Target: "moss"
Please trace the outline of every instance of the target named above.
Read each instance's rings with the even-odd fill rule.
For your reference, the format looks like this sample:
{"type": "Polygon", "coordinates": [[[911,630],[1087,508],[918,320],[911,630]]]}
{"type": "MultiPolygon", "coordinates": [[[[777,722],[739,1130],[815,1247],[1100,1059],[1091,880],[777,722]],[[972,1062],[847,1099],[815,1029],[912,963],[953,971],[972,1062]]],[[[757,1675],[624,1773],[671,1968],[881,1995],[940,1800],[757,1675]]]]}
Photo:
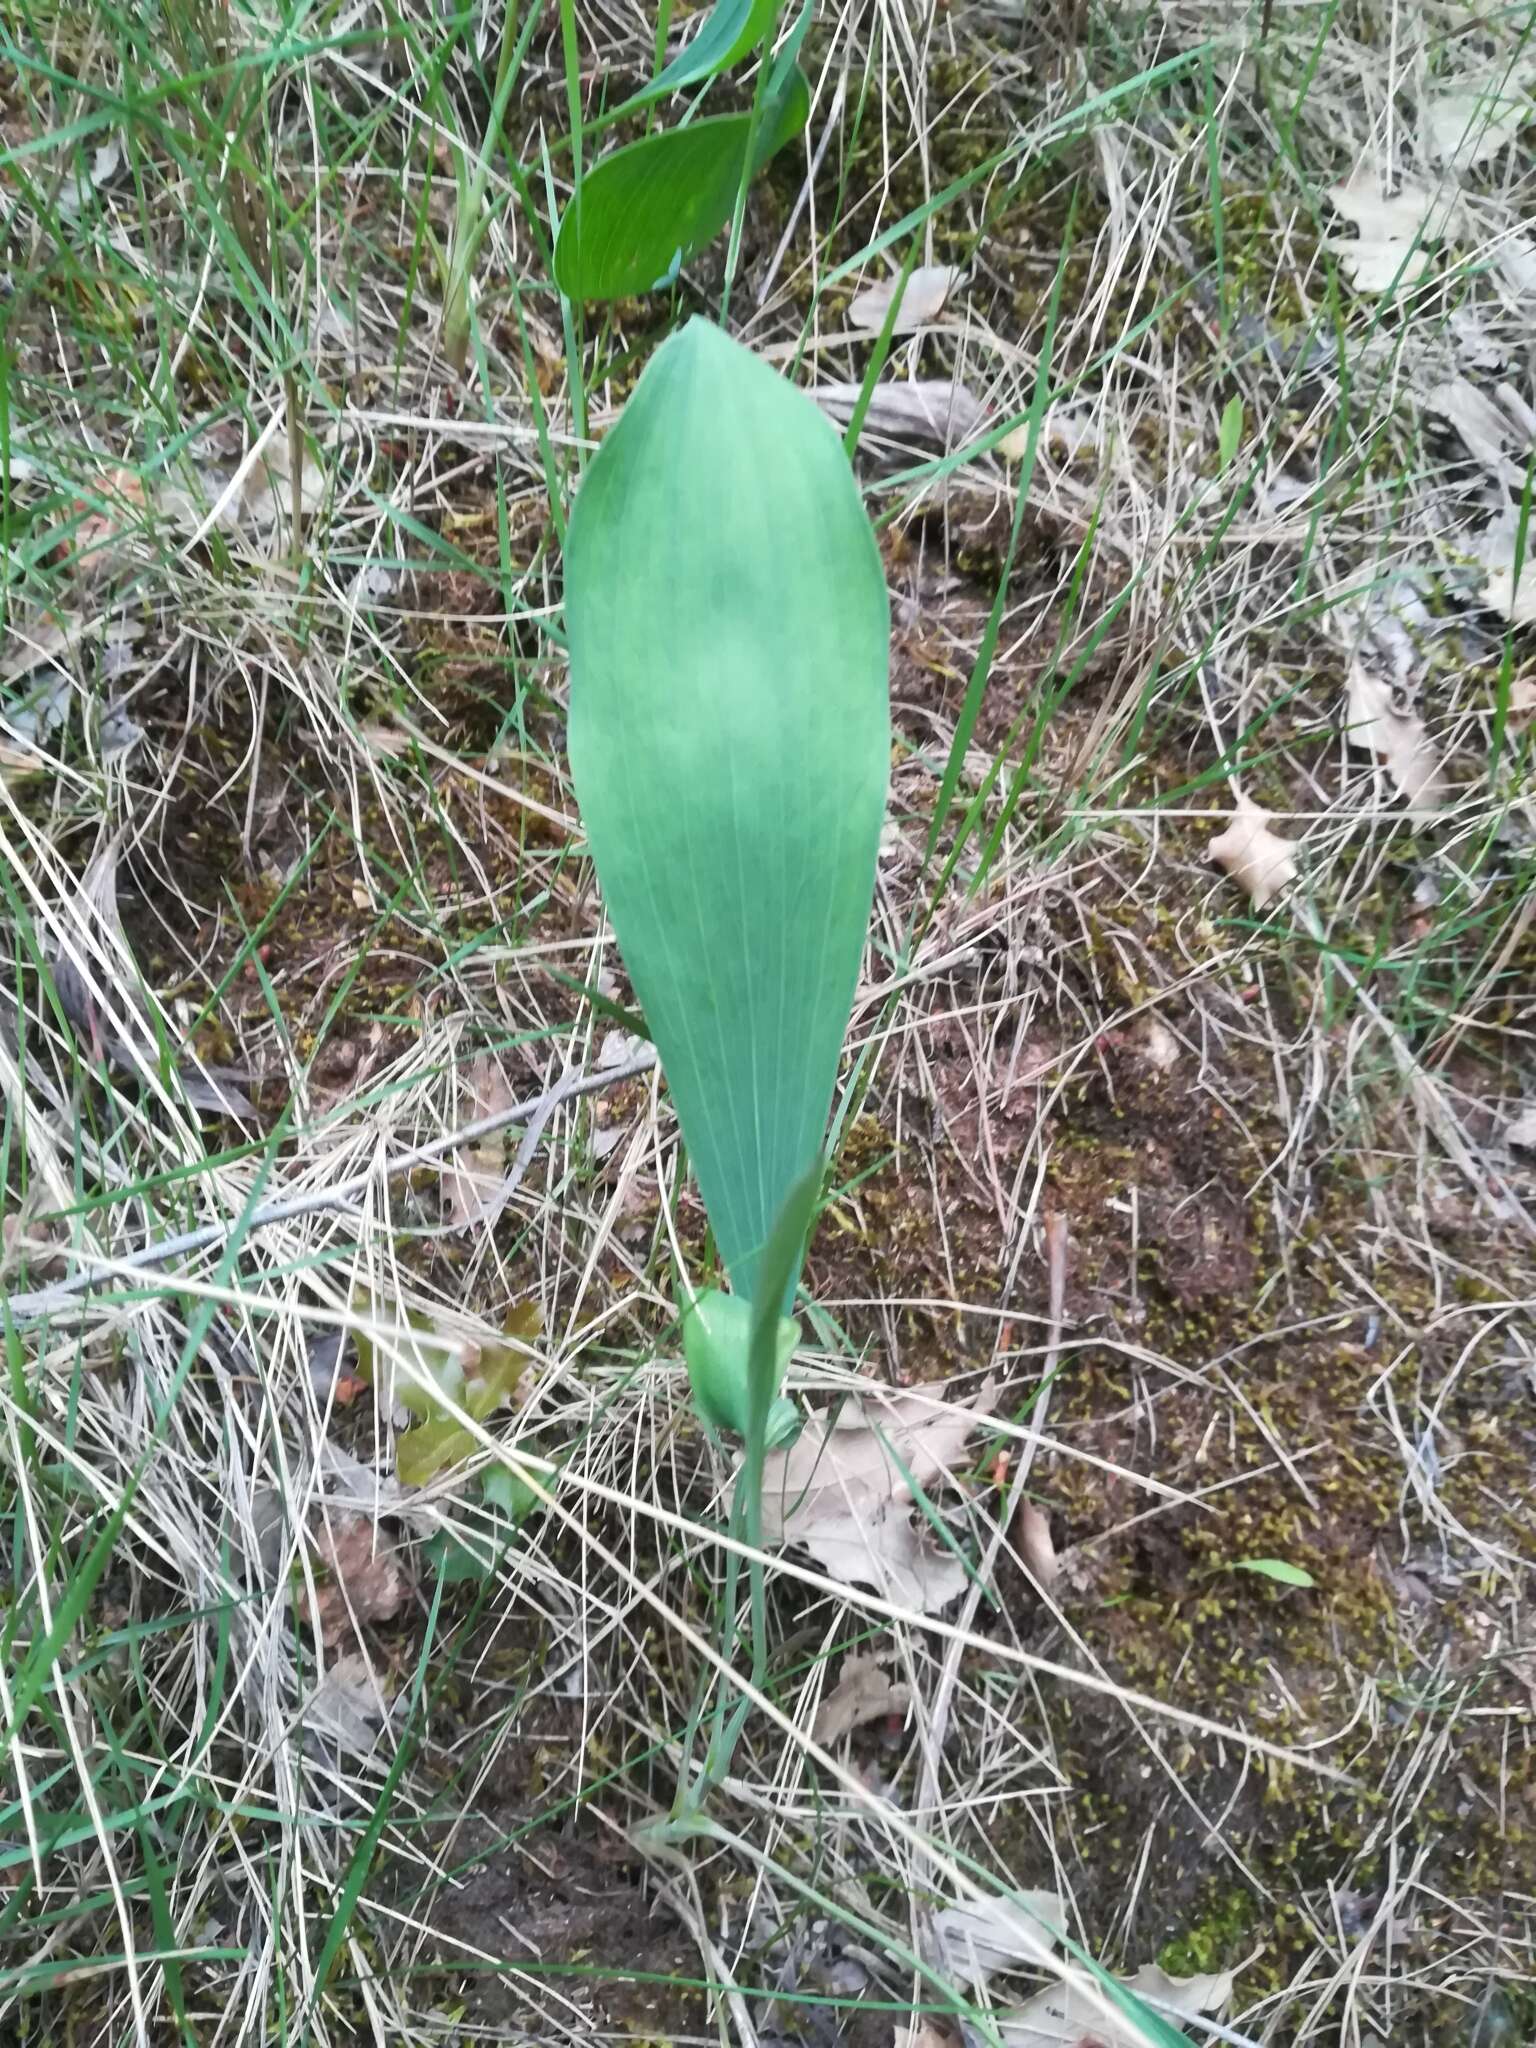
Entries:
{"type": "Polygon", "coordinates": [[[1163,1947],[1156,1958],[1160,1966],[1171,1975],[1182,1977],[1219,1972],[1240,1960],[1249,1945],[1257,1907],[1251,1893],[1241,1888],[1216,1891],[1201,1918],[1163,1947]]]}

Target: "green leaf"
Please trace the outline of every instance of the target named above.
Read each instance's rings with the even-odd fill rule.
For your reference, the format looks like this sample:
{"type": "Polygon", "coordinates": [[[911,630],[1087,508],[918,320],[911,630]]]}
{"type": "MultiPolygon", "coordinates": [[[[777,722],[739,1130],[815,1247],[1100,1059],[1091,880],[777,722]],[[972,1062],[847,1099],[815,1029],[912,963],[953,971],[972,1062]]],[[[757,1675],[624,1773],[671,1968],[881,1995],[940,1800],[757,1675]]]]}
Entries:
{"type": "MultiPolygon", "coordinates": [[[[711,1289],[698,1293],[683,1320],[684,1351],[697,1411],[712,1428],[748,1435],[751,1409],[751,1349],[754,1321],[751,1303],[742,1297],[711,1289]]],[[[800,1325],[791,1318],[776,1314],[772,1381],[766,1439],[770,1449],[786,1443],[800,1428],[799,1412],[791,1402],[771,1400],[800,1340],[800,1325]]]]}
{"type": "MultiPolygon", "coordinates": [[[[751,1307],[748,1367],[749,1400],[747,1433],[748,1443],[766,1450],[786,1441],[782,1410],[790,1408],[796,1429],[800,1421],[790,1402],[776,1398],[795,1341],[784,1351],[778,1303],[793,1296],[821,1189],[822,1165],[820,1155],[789,1190],[775,1217],[757,1270],[756,1291],[751,1307]]],[[[798,1340],[798,1325],[791,1323],[794,1340],[798,1340]]]]}
{"type": "MultiPolygon", "coordinates": [[[[717,328],[697,319],[657,350],[578,492],[566,550],[566,614],[571,655],[570,756],[579,804],[623,957],[659,1052],[718,1245],[737,1295],[754,1299],[761,1252],[788,1193],[818,1159],[868,921],[889,767],[888,604],[874,536],[835,433],[811,402],[717,328]]],[[[799,1258],[777,1295],[780,1313],[792,1303],[799,1258]]]]}
{"type": "Polygon", "coordinates": [[[645,99],[710,79],[745,57],[771,29],[775,15],[775,0],[719,0],[703,28],[645,90],[645,99]]]}
{"type": "Polygon", "coordinates": [[[717,116],[642,138],[602,156],[586,175],[561,221],[554,254],[554,272],[561,291],[574,300],[609,300],[648,292],[670,283],[681,265],[709,243],[730,220],[744,173],[753,176],[806,125],[810,104],[808,83],[796,66],[781,59],[764,93],[754,139],[750,113],[717,116]]]}
{"type": "Polygon", "coordinates": [[[1234,396],[1223,409],[1219,425],[1218,453],[1220,470],[1225,471],[1236,456],[1241,442],[1244,422],[1244,411],[1242,401],[1239,397],[1234,396]]]}
{"type": "Polygon", "coordinates": [[[1315,1588],[1316,1580],[1305,1569],[1282,1559],[1268,1558],[1235,1560],[1233,1568],[1254,1573],[1285,1585],[1307,1588],[1315,1588]]]}
{"type": "Polygon", "coordinates": [[[489,1522],[478,1524],[462,1537],[453,1529],[442,1529],[423,1546],[424,1559],[446,1586],[485,1579],[496,1569],[507,1546],[517,1538],[522,1522],[543,1503],[539,1494],[506,1466],[489,1468],[481,1477],[480,1490],[489,1513],[489,1522]]]}
{"type": "MultiPolygon", "coordinates": [[[[542,1314],[535,1304],[527,1303],[511,1307],[502,1325],[507,1344],[475,1342],[437,1328],[427,1316],[406,1309],[396,1349],[432,1386],[419,1385],[388,1353],[382,1362],[382,1378],[390,1393],[417,1421],[397,1439],[396,1474],[404,1484],[424,1485],[475,1453],[477,1438],[445,1408],[443,1397],[454,1402],[478,1422],[486,1419],[512,1398],[527,1368],[526,1348],[542,1330],[542,1314]]],[[[354,1334],[360,1376],[378,1388],[381,1377],[381,1364],[373,1338],[361,1329],[354,1334]]],[[[361,1295],[354,1300],[354,1311],[376,1326],[397,1322],[400,1314],[361,1295]]]]}

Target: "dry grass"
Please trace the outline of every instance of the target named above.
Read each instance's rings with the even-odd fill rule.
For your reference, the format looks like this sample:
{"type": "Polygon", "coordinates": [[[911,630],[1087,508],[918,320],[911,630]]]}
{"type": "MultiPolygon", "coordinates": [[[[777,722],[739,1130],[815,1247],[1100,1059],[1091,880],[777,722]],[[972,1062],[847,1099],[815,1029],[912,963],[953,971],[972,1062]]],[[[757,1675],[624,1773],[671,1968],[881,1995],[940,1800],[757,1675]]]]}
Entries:
{"type": "MultiPolygon", "coordinates": [[[[8,16],[3,148],[9,234],[3,844],[11,996],[0,1024],[8,1317],[0,1490],[8,1530],[0,2036],[21,2041],[886,2040],[926,1998],[934,1906],[973,1887],[1061,1891],[1075,1938],[1108,1968],[1238,1969],[1225,2041],[1518,2041],[1533,2027],[1532,1160],[1508,1132],[1532,1098],[1531,646],[1482,601],[1481,535],[1529,491],[1533,168],[1524,142],[1460,170],[1431,159],[1426,110],[1448,80],[1527,61],[1531,9],[1320,7],[932,11],[862,0],[815,21],[812,123],[749,208],[731,325],[812,385],[859,379],[869,350],[846,305],[906,254],[898,220],[969,278],[934,327],[897,343],[885,381],[957,378],[981,405],[947,450],[873,419],[860,460],[894,595],[894,798],[792,1391],[816,1402],[856,1384],[1005,1392],[950,1526],[984,1568],[956,1617],[922,1617],[773,1556],[773,1670],[699,1853],[667,1865],[635,1833],[672,1799],[723,1570],[729,1459],[692,1421],[672,1323],[676,1276],[705,1246],[661,1080],[637,1067],[565,769],[557,505],[672,314],[660,296],[579,323],[544,284],[539,248],[567,87],[557,18],[535,28],[503,151],[489,154],[465,375],[446,365],[432,236],[451,247],[461,168],[480,156],[501,29],[407,15],[8,16]],[[352,1331],[410,1378],[409,1318],[483,1347],[527,1304],[517,1402],[473,1427],[470,1459],[418,1490],[395,1476],[397,1405],[356,1387],[352,1331]],[[1353,289],[1326,189],[1377,159],[1462,202],[1422,281],[1386,300],[1353,289]],[[1299,845],[1300,884],[1260,915],[1205,856],[1239,786],[1299,845]],[[810,1732],[846,1653],[875,1649],[912,1702],[827,1755],[810,1732]],[[505,1466],[543,1496],[487,1578],[444,1584],[432,1545],[495,1531],[480,1480],[505,1466]],[[1472,449],[1439,407],[1457,379],[1507,411],[1508,449],[1472,449]],[[473,1187],[503,1183],[494,1220],[463,1223],[461,1157],[430,1148],[491,1112],[473,1187]],[[996,648],[969,731],[966,688],[1007,563],[996,648]],[[1363,747],[1350,667],[1397,692],[1363,747]],[[998,434],[1032,407],[1050,398],[1032,470],[998,434]],[[1443,797],[1405,801],[1392,762],[1429,756],[1443,797]],[[1022,1547],[1021,1496],[1046,1516],[1060,1575],[1022,1547]],[[535,1126],[504,1108],[596,1071],[535,1126]],[[1238,1568],[1276,1556],[1312,1576],[1307,1591],[1238,1568]],[[363,1516],[368,1562],[327,1576],[363,1516]],[[928,853],[951,753],[961,774],[928,853]]],[[[649,20],[605,6],[578,23],[588,113],[648,66],[649,20]]],[[[691,269],[682,305],[719,307],[722,252],[691,269]]]]}

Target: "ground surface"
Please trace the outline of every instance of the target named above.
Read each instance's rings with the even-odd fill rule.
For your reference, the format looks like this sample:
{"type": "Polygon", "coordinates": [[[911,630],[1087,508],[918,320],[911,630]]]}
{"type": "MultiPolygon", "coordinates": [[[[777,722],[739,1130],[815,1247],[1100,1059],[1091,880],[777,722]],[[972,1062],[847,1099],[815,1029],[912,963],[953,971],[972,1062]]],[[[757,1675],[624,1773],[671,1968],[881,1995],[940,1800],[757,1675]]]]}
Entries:
{"type": "MultiPolygon", "coordinates": [[[[728,319],[810,388],[861,378],[875,342],[850,303],[909,253],[964,273],[920,332],[895,339],[857,457],[892,596],[892,798],[792,1389],[813,1408],[863,1386],[995,1403],[936,1502],[973,1582],[940,1616],[895,1616],[793,1551],[771,1577],[770,1716],[751,1717],[707,1846],[645,1854],[635,1828],[671,1802],[719,1584],[728,1457],[694,1421],[676,1348],[674,1269],[708,1254],[663,1084],[643,1070],[560,1101],[529,1151],[508,1131],[389,1172],[412,1148],[641,1050],[566,768],[558,506],[659,338],[722,299],[725,236],[668,292],[577,315],[544,282],[549,193],[564,201],[568,67],[558,11],[537,17],[482,192],[464,198],[486,126],[503,24],[336,10],[7,16],[0,143],[8,226],[0,832],[11,979],[0,1029],[5,1256],[0,2040],[47,2042],[958,2041],[962,2023],[915,1971],[958,1884],[1058,1894],[1081,1951],[1112,1972],[1235,1973],[1210,2039],[1498,2045],[1536,2039],[1536,1349],[1536,827],[1530,773],[1536,598],[1519,578],[1536,387],[1528,7],[904,7],[871,0],[811,21],[812,121],[751,191],[728,319]],[[561,1468],[490,1573],[443,1571],[445,1531],[495,1536],[494,1448],[465,1435],[416,1481],[380,1361],[410,1320],[501,1380],[489,1436],[561,1468]],[[1298,868],[1269,901],[1209,858],[1241,792],[1267,807],[1298,868]],[[819,1703],[871,1651],[908,1693],[813,1756],[819,1703]],[[445,345],[443,278],[463,210],[481,223],[465,364],[445,345]],[[1373,292],[1331,187],[1353,177],[1363,241],[1395,187],[1411,215],[1373,292]],[[1446,130],[1493,77],[1503,129],[1446,130]],[[199,1231],[145,1274],[112,1263],[199,1231]]],[[[607,6],[574,21],[573,82],[588,121],[648,75],[653,24],[607,6]]],[[[1021,1952],[969,1990],[968,2041],[1044,1981],[1021,1952]]]]}

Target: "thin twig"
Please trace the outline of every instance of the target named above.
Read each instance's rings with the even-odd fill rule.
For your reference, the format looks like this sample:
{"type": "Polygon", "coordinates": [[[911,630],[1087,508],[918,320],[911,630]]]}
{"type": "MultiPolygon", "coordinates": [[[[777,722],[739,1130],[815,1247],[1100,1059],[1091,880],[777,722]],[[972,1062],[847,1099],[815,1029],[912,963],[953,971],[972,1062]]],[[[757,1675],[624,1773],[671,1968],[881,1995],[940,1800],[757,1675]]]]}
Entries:
{"type": "MultiPolygon", "coordinates": [[[[563,1102],[622,1083],[654,1068],[655,1051],[649,1048],[617,1066],[567,1075],[542,1095],[507,1107],[407,1151],[382,1165],[373,1165],[321,1192],[275,1200],[256,1208],[243,1224],[248,1233],[308,1215],[345,1207],[365,1192],[378,1174],[388,1181],[461,1147],[472,1145],[514,1123],[529,1123],[511,1173],[493,1198],[492,1215],[497,1214],[528,1168],[536,1144],[551,1115],[563,1102]]],[[[225,1242],[240,1223],[233,1217],[161,1240],[112,1263],[114,1277],[129,1269],[151,1268],[225,1242]]],[[[13,1297],[8,1307],[14,1320],[33,1320],[57,1311],[91,1288],[101,1276],[88,1270],[41,1292],[13,1297]]]]}

